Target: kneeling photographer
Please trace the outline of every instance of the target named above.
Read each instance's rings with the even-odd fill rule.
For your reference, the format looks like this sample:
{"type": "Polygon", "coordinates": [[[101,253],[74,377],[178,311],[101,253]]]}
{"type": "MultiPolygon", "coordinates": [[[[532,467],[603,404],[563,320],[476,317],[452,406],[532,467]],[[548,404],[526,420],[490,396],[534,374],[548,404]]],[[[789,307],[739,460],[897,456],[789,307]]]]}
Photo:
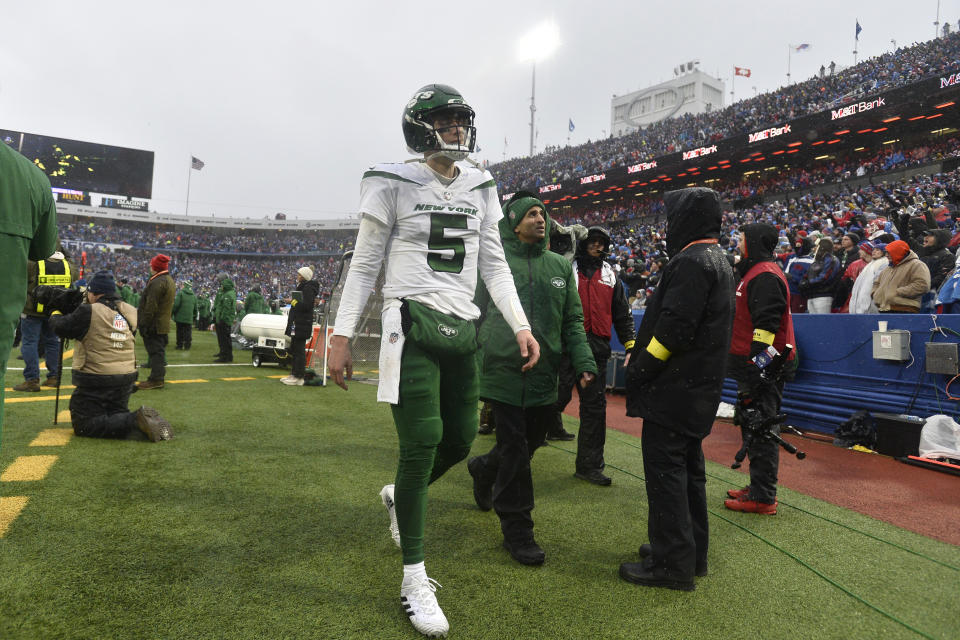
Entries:
{"type": "Polygon", "coordinates": [[[131,413],[127,406],[137,375],[134,348],[134,334],[137,324],[137,310],[119,299],[113,274],[108,271],[98,271],[90,281],[86,292],[41,286],[34,289],[34,298],[55,311],[50,320],[54,332],[62,338],[76,340],[72,378],[75,388],[69,404],[74,434],[85,437],[126,438],[138,428],[153,442],[172,438],[172,427],[153,408],[143,407],[131,413]]]}

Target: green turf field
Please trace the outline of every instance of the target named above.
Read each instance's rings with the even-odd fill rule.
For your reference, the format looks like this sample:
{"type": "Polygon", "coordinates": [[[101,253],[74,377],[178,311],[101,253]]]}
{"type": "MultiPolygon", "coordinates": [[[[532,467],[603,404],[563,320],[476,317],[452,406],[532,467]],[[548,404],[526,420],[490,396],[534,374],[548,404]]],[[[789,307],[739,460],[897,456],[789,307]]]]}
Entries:
{"type": "MultiPolygon", "coordinates": [[[[176,439],[162,443],[73,439],[63,446],[28,446],[52,422],[53,400],[7,404],[0,457],[0,474],[20,456],[58,456],[43,480],[0,482],[0,498],[29,498],[0,541],[0,639],[418,638],[399,606],[400,561],[378,493],[395,471],[396,439],[387,407],[375,403],[375,387],[354,383],[348,393],[336,388],[286,387],[268,375],[286,375],[288,371],[267,366],[168,368],[168,379],[203,380],[134,394],[130,405],[151,404],[173,423],[176,439]]],[[[476,510],[465,465],[458,465],[432,487],[426,539],[428,574],[443,585],[437,596],[451,624],[450,638],[725,638],[960,638],[960,549],[784,489],[779,515],[770,518],[724,511],[722,494],[742,480],[740,473],[708,462],[711,526],[710,573],[692,593],[637,587],[617,578],[618,563],[636,559],[636,548],[645,541],[646,509],[639,439],[611,431],[606,451],[614,486],[602,489],[573,478],[573,443],[541,449],[534,458],[537,538],[548,554],[544,567],[518,566],[501,547],[497,516],[476,510]]],[[[208,363],[216,349],[213,334],[195,334],[192,352],[168,351],[169,364],[208,363]]],[[[481,435],[473,450],[485,453],[494,440],[481,435]]],[[[18,371],[7,371],[7,389],[23,379],[18,371]]],[[[235,352],[236,362],[249,362],[249,352],[235,352]]]]}

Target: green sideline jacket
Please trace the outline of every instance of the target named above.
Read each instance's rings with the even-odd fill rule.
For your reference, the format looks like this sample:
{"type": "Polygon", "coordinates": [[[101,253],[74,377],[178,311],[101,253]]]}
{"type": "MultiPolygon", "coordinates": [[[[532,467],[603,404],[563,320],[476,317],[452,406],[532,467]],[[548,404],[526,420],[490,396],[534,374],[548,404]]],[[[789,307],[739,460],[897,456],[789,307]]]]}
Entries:
{"type": "Polygon", "coordinates": [[[519,241],[510,227],[509,219],[505,216],[499,224],[506,258],[511,270],[519,297],[541,351],[539,362],[527,372],[520,372],[524,361],[520,354],[514,334],[500,312],[492,302],[482,280],[477,289],[476,302],[482,313],[482,322],[479,333],[481,368],[480,397],[520,407],[533,407],[553,404],[557,401],[558,372],[562,353],[567,350],[578,378],[584,372],[597,373],[596,365],[586,339],[582,307],[570,262],[547,249],[551,221],[548,216],[545,238],[538,244],[526,244],[519,241]]]}
{"type": "Polygon", "coordinates": [[[220,282],[220,288],[214,300],[213,307],[213,315],[215,323],[219,323],[232,325],[236,318],[236,301],[237,297],[235,287],[233,281],[229,278],[223,278],[220,282]]]}
{"type": "Polygon", "coordinates": [[[190,283],[184,283],[181,289],[176,294],[173,305],[173,318],[175,322],[190,324],[197,318],[197,300],[190,283]]]}

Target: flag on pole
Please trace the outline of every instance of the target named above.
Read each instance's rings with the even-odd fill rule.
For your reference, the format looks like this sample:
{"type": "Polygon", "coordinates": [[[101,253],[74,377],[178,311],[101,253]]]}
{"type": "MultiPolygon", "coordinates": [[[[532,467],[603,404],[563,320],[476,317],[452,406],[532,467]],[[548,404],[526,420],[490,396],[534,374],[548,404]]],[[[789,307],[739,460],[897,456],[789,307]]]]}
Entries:
{"type": "Polygon", "coordinates": [[[573,119],[569,119],[568,130],[569,132],[573,132],[575,130],[575,126],[572,120],[573,119]]]}
{"type": "Polygon", "coordinates": [[[735,76],[751,77],[751,70],[748,68],[735,67],[735,76]]]}
{"type": "Polygon", "coordinates": [[[202,170],[205,165],[205,163],[195,157],[191,157],[191,168],[195,170],[202,170]]]}
{"type": "Polygon", "coordinates": [[[811,45],[807,43],[802,43],[804,44],[794,45],[794,50],[799,53],[805,50],[808,50],[811,46],[811,45]]]}
{"type": "Polygon", "coordinates": [[[855,40],[859,40],[859,35],[862,30],[862,28],[857,18],[856,22],[855,33],[855,40]]]}

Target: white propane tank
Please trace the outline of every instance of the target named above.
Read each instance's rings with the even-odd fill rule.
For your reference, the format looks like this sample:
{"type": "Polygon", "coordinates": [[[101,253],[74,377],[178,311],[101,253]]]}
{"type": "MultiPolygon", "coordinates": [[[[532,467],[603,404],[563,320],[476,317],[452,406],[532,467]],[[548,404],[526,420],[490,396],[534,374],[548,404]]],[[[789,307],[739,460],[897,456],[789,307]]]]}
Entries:
{"type": "Polygon", "coordinates": [[[286,328],[288,319],[286,315],[258,314],[248,314],[243,317],[240,327],[241,334],[245,337],[256,342],[261,337],[266,337],[284,340],[285,338],[284,332],[286,328]]]}

